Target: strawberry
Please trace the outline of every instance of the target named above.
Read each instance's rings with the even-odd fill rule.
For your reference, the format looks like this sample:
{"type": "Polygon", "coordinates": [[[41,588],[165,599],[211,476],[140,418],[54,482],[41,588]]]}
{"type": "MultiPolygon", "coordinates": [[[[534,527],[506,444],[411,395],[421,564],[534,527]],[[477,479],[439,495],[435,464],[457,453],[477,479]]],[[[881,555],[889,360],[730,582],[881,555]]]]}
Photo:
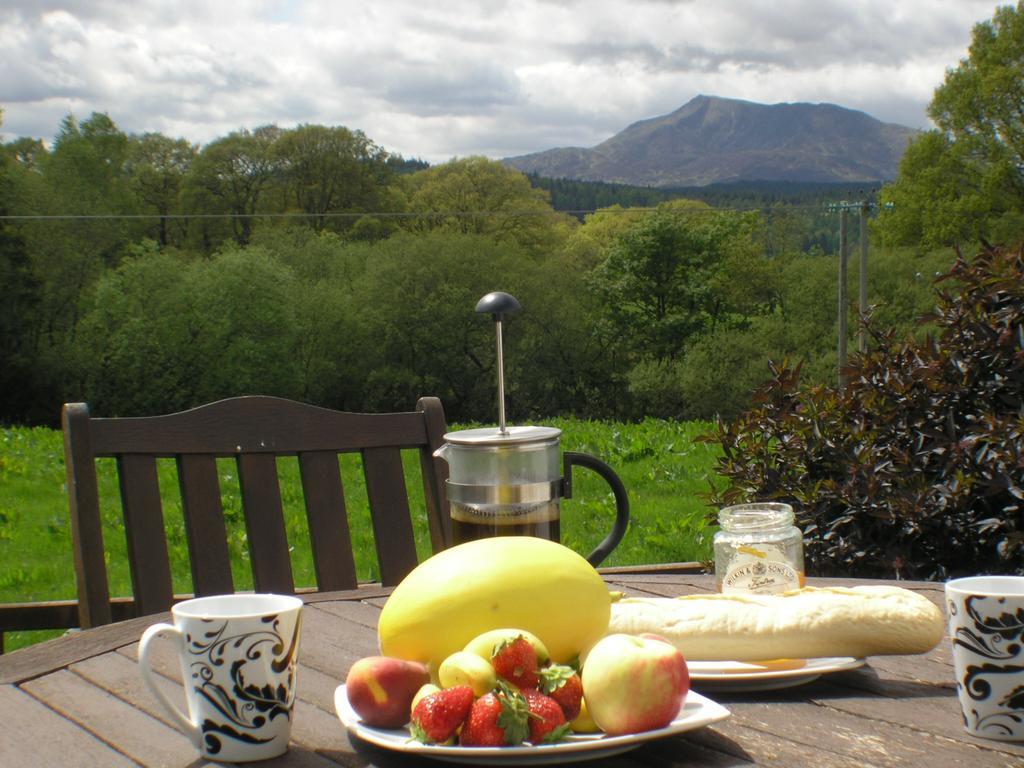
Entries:
{"type": "Polygon", "coordinates": [[[519,635],[502,642],[496,646],[493,652],[491,662],[497,675],[521,689],[537,687],[539,680],[537,672],[538,666],[538,660],[536,651],[531,643],[523,635],[519,635]]]}
{"type": "Polygon", "coordinates": [[[521,694],[500,684],[498,691],[489,693],[477,699],[473,704],[460,735],[460,744],[464,746],[489,747],[521,744],[529,733],[527,722],[529,710],[526,701],[521,694]]]}
{"type": "Polygon", "coordinates": [[[567,722],[561,707],[556,700],[534,689],[527,689],[523,693],[528,705],[529,713],[529,741],[534,744],[560,742],[570,730],[570,726],[567,722]]]}
{"type": "Polygon", "coordinates": [[[553,664],[541,670],[539,690],[556,700],[562,709],[566,720],[571,722],[577,718],[580,712],[583,694],[582,682],[577,672],[570,666],[553,664]]]}
{"type": "Polygon", "coordinates": [[[461,685],[432,693],[422,698],[413,710],[411,718],[410,733],[413,739],[425,743],[443,744],[452,739],[469,714],[474,701],[473,689],[467,685],[461,685]]]}

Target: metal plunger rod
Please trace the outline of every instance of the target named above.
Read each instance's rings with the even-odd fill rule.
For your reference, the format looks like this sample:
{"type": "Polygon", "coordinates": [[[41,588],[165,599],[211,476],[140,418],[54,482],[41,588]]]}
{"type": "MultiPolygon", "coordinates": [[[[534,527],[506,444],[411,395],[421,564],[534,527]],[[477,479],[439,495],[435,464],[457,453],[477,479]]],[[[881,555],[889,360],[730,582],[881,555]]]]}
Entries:
{"type": "Polygon", "coordinates": [[[496,334],[497,342],[496,353],[498,388],[499,422],[499,434],[505,435],[509,433],[506,424],[504,382],[504,369],[502,331],[503,319],[506,315],[515,313],[521,310],[519,302],[512,296],[504,292],[497,291],[489,293],[480,299],[476,306],[476,312],[490,314],[496,326],[496,334]]]}
{"type": "Polygon", "coordinates": [[[498,392],[499,420],[499,434],[507,434],[504,383],[503,349],[502,334],[502,322],[499,318],[496,322],[496,349],[498,392]]]}

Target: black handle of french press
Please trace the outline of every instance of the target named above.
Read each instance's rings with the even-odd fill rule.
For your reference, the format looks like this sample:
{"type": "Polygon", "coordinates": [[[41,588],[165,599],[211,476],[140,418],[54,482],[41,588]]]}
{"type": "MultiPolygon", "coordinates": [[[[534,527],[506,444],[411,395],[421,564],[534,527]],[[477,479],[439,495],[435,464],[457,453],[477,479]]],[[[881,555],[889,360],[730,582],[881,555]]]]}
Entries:
{"type": "Polygon", "coordinates": [[[604,478],[613,491],[616,505],[616,517],[612,530],[605,538],[586,558],[590,564],[596,567],[612,552],[622,539],[628,527],[630,517],[628,496],[623,483],[611,467],[601,460],[589,454],[568,451],[564,453],[563,470],[563,498],[572,498],[572,466],[577,465],[591,469],[604,478]]]}

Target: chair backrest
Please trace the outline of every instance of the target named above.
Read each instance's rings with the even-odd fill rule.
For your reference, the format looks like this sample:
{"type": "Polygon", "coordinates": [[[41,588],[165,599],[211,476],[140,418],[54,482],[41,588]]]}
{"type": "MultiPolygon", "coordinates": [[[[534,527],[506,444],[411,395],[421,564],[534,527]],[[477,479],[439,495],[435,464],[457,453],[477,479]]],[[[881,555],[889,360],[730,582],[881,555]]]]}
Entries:
{"type": "Polygon", "coordinates": [[[372,414],[344,413],[273,397],[251,396],[227,399],[171,415],[129,418],[92,418],[85,403],[67,403],[61,413],[81,627],[91,627],[111,622],[111,607],[100,513],[96,458],[116,458],[136,616],[169,610],[174,598],[157,472],[157,458],[175,458],[195,595],[234,592],[216,459],[235,458],[255,590],[290,594],[294,588],[276,458],[297,455],[318,590],[354,589],[356,576],[338,457],[341,452],[361,453],[382,584],[395,584],[418,563],[400,450],[418,448],[433,551],[446,547],[451,538],[445,490],[447,464],[431,455],[442,443],[447,424],[438,398],[420,398],[415,412],[372,414]]]}

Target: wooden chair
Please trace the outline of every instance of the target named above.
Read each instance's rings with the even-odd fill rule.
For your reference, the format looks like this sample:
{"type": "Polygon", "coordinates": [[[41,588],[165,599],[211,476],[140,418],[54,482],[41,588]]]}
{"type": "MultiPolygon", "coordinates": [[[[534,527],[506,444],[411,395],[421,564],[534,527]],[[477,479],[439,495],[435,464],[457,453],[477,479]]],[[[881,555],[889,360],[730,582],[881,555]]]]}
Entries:
{"type": "Polygon", "coordinates": [[[344,413],[273,397],[251,396],[231,398],[172,415],[131,418],[93,418],[85,403],[66,403],[62,416],[72,536],[78,589],[77,622],[65,624],[76,601],[44,604],[33,611],[30,606],[11,606],[0,630],[70,626],[93,627],[123,618],[163,612],[175,602],[157,476],[157,458],[175,458],[195,595],[234,592],[216,460],[228,456],[236,461],[255,590],[290,594],[295,592],[276,464],[278,456],[297,456],[311,541],[317,588],[322,591],[356,588],[357,582],[338,461],[339,453],[361,452],[382,585],[394,585],[418,563],[400,452],[404,448],[418,449],[433,551],[444,549],[451,537],[444,489],[448,465],[431,454],[442,444],[447,423],[438,398],[420,398],[415,412],[374,414],[344,413]],[[100,514],[96,459],[113,456],[117,464],[134,597],[110,600],[100,514]]]}

